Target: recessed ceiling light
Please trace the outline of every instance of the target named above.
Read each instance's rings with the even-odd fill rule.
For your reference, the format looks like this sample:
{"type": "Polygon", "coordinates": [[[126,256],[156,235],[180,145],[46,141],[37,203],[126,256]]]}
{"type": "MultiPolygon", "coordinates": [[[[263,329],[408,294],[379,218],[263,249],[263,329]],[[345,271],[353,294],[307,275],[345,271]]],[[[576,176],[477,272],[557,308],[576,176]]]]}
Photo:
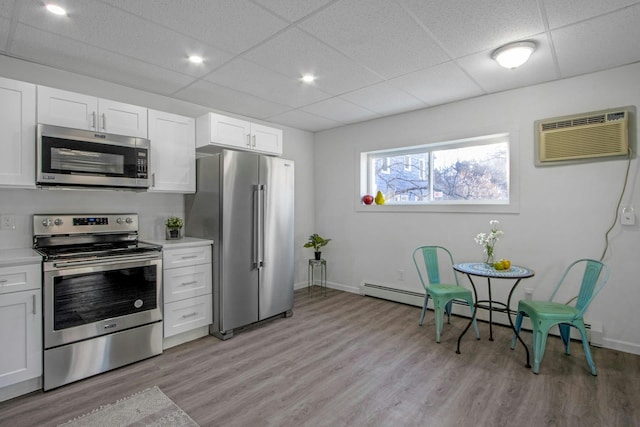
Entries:
{"type": "Polygon", "coordinates": [[[528,41],[518,42],[508,44],[499,48],[493,52],[492,56],[502,67],[512,69],[518,67],[526,62],[536,47],[535,43],[528,41]]]}
{"type": "Polygon", "coordinates": [[[316,77],[315,75],[311,74],[305,74],[301,77],[301,81],[305,83],[312,83],[315,81],[316,77]]]}
{"type": "Polygon", "coordinates": [[[196,64],[200,64],[203,63],[203,58],[200,56],[196,55],[192,55],[190,56],[189,57],[189,61],[196,64]]]}
{"type": "Polygon", "coordinates": [[[60,6],[55,4],[46,4],[46,9],[51,13],[61,16],[66,16],[67,14],[66,10],[60,6]]]}

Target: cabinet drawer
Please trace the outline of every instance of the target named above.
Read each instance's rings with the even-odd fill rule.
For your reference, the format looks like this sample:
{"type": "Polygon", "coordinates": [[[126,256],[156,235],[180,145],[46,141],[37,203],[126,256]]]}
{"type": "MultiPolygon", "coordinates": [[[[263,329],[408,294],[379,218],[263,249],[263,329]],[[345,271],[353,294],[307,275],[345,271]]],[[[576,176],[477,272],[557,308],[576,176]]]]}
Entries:
{"type": "Polygon", "coordinates": [[[0,294],[4,294],[13,292],[37,289],[41,289],[41,268],[40,264],[32,264],[28,265],[10,266],[0,268],[0,294]]]}
{"type": "Polygon", "coordinates": [[[211,263],[189,266],[170,269],[164,271],[164,299],[165,303],[178,301],[184,299],[212,293],[212,276],[211,263]]]}
{"type": "Polygon", "coordinates": [[[203,264],[212,262],[211,253],[211,245],[203,246],[175,249],[163,249],[163,265],[164,269],[168,269],[193,265],[203,264]]]}
{"type": "Polygon", "coordinates": [[[164,337],[167,337],[188,331],[212,323],[212,293],[171,303],[164,304],[164,337]]]}

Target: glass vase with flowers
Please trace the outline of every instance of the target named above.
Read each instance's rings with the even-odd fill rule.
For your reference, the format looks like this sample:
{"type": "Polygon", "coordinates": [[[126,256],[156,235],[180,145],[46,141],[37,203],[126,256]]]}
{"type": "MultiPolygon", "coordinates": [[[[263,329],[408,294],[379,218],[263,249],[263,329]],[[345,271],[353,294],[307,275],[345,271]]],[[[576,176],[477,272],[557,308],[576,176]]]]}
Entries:
{"type": "Polygon", "coordinates": [[[476,243],[483,246],[484,252],[484,257],[483,261],[488,265],[493,266],[494,262],[494,249],[495,245],[499,238],[503,233],[499,228],[499,221],[495,220],[491,220],[489,223],[491,228],[489,233],[478,233],[474,239],[476,243]]]}

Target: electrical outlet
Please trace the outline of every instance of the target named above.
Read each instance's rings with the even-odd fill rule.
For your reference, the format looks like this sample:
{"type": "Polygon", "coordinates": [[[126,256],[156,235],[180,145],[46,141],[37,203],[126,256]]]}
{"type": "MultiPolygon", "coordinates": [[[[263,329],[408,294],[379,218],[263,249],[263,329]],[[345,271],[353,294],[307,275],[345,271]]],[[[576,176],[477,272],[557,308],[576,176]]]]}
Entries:
{"type": "Polygon", "coordinates": [[[0,229],[3,230],[14,230],[16,229],[16,225],[15,216],[13,215],[0,215],[0,229]]]}
{"type": "Polygon", "coordinates": [[[620,220],[622,225],[634,225],[635,223],[635,215],[633,207],[624,207],[622,210],[620,220]]]}

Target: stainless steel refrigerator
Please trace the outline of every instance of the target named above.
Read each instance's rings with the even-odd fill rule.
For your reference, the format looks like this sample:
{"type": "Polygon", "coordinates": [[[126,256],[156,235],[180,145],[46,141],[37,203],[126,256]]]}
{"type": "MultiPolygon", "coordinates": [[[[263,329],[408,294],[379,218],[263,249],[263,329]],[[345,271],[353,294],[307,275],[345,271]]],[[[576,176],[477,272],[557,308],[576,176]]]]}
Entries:
{"type": "Polygon", "coordinates": [[[188,236],[214,239],[213,286],[213,322],[210,333],[222,339],[232,338],[234,329],[281,314],[291,316],[293,303],[294,261],[293,231],[294,223],[294,161],[232,150],[221,150],[220,153],[197,159],[197,193],[185,197],[185,228],[188,236]]]}

